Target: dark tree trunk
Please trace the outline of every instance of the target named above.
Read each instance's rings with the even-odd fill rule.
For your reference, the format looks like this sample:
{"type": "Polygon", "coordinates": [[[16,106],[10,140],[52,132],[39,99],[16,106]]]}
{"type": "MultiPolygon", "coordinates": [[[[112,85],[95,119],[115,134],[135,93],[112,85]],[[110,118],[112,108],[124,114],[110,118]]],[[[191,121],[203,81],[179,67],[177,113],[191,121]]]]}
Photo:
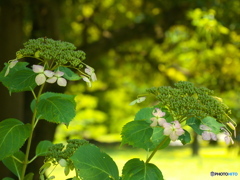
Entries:
{"type": "MultiPolygon", "coordinates": [[[[23,22],[23,8],[24,6],[23,1],[15,0],[1,0],[0,5],[0,69],[4,68],[4,63],[16,57],[15,52],[21,48],[23,41],[22,20],[23,22]]],[[[10,96],[8,90],[0,82],[0,93],[1,97],[0,110],[0,121],[1,121],[7,118],[16,118],[22,121],[23,117],[24,99],[23,93],[14,93],[10,96]]],[[[12,176],[11,172],[0,162],[0,179],[1,179],[7,176],[10,177],[12,176]]]]}
{"type": "MultiPolygon", "coordinates": [[[[37,0],[35,1],[31,1],[30,8],[33,26],[31,37],[32,38],[46,37],[51,38],[56,40],[59,39],[59,12],[60,2],[56,0],[37,0]]],[[[30,157],[34,157],[36,147],[40,141],[44,140],[48,140],[52,141],[55,133],[56,124],[51,123],[41,120],[35,129],[31,148],[30,157]]],[[[38,158],[32,162],[28,167],[27,172],[33,172],[35,175],[33,180],[39,180],[39,168],[43,165],[44,159],[42,158],[38,158]]],[[[30,104],[33,99],[31,92],[26,92],[25,95],[26,106],[25,111],[27,121],[31,118],[32,114],[30,110],[30,104]]],[[[46,87],[46,91],[60,92],[64,92],[64,89],[57,86],[52,85],[46,87]]]]}
{"type": "Polygon", "coordinates": [[[199,143],[197,137],[198,137],[197,133],[194,132],[193,139],[194,137],[193,142],[191,145],[192,147],[192,156],[198,156],[199,154],[199,143]]]}

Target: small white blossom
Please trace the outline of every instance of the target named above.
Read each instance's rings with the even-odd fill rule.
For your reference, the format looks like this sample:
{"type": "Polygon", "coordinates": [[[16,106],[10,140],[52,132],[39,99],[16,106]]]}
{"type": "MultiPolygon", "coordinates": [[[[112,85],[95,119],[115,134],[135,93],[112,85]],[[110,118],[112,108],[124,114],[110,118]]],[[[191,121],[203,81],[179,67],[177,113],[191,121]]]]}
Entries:
{"type": "Polygon", "coordinates": [[[180,135],[181,136],[183,133],[184,135],[184,131],[181,127],[181,125],[178,121],[174,121],[171,123],[165,123],[163,124],[164,130],[164,135],[169,136],[172,141],[176,141],[180,135]]]}
{"type": "Polygon", "coordinates": [[[62,77],[64,74],[64,72],[60,71],[56,71],[54,74],[54,76],[49,78],[50,79],[45,80],[49,83],[55,83],[57,80],[57,84],[60,86],[61,86],[65,87],[67,84],[67,82],[65,78],[62,78],[62,77]]]}
{"type": "Polygon", "coordinates": [[[165,112],[162,112],[159,108],[155,108],[153,112],[151,113],[155,116],[149,120],[153,121],[150,126],[153,127],[154,127],[158,125],[162,126],[165,122],[166,124],[166,120],[163,118],[161,117],[165,116],[165,112]]]}

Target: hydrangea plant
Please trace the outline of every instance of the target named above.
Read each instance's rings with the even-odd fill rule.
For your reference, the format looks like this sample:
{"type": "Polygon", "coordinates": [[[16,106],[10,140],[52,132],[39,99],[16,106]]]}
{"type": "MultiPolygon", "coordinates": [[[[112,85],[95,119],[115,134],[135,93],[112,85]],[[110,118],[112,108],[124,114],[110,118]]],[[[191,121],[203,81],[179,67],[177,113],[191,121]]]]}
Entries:
{"type": "MultiPolygon", "coordinates": [[[[153,95],[158,103],[154,106],[144,108],[137,112],[133,121],[128,122],[122,129],[122,144],[128,144],[134,147],[145,149],[147,152],[151,152],[145,161],[138,158],[130,159],[124,166],[120,177],[117,165],[109,155],[103,152],[96,146],[83,139],[73,139],[69,140],[64,144],[55,144],[46,140],[40,142],[35,150],[31,148],[32,137],[39,120],[44,120],[54,123],[64,123],[67,127],[75,115],[75,105],[74,96],[59,93],[49,92],[44,92],[44,87],[46,83],[56,83],[60,86],[67,86],[68,81],[73,81],[82,80],[87,82],[88,86],[91,86],[91,82],[97,80],[94,69],[83,62],[85,58],[85,53],[76,49],[74,45],[68,42],[58,41],[46,38],[30,40],[24,44],[24,48],[20,50],[16,53],[16,59],[9,61],[0,73],[0,80],[10,93],[14,92],[31,91],[33,95],[33,100],[30,107],[33,113],[31,124],[25,124],[21,121],[13,118],[5,119],[0,122],[0,159],[5,165],[10,170],[14,173],[19,180],[32,180],[34,176],[33,172],[26,174],[26,169],[29,164],[40,156],[44,156],[45,160],[39,171],[41,180],[47,180],[54,179],[54,172],[46,173],[50,167],[60,165],[67,176],[73,170],[75,175],[69,179],[76,180],[121,180],[162,180],[163,176],[160,169],[150,161],[158,150],[165,148],[170,144],[170,141],[179,141],[184,145],[191,141],[190,133],[184,127],[189,126],[205,140],[217,140],[217,133],[225,133],[225,140],[227,144],[233,143],[232,137],[232,131],[235,132],[236,123],[230,117],[230,111],[220,98],[214,96],[211,90],[204,88],[198,88],[189,82],[177,82],[174,87],[166,86],[147,89],[145,95],[141,95],[135,100],[130,103],[130,105],[143,102],[148,95],[153,95]],[[30,64],[23,61],[23,58],[32,58],[36,59],[40,62],[36,64],[30,64]],[[26,153],[19,150],[26,142],[26,153]],[[35,157],[29,157],[30,150],[35,152],[35,157]]],[[[12,180],[12,178],[4,178],[4,180],[12,180]]]]}

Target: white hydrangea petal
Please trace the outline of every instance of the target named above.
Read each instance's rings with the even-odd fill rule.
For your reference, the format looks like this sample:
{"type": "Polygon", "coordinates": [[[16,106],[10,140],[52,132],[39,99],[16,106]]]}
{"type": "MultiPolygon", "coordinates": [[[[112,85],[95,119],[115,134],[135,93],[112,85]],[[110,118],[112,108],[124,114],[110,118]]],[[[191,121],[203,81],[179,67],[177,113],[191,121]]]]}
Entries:
{"type": "Polygon", "coordinates": [[[8,66],[4,75],[5,78],[9,73],[10,69],[10,67],[9,66],[8,66]]]}
{"type": "Polygon", "coordinates": [[[47,77],[53,77],[54,73],[54,72],[49,70],[45,70],[44,73],[47,77]]]}
{"type": "Polygon", "coordinates": [[[173,121],[175,129],[176,128],[181,128],[181,123],[180,125],[179,121],[175,120],[176,121],[173,121]]]}
{"type": "MultiPolygon", "coordinates": [[[[164,135],[169,136],[172,132],[172,128],[170,127],[168,127],[164,129],[164,135]]],[[[164,123],[164,125],[166,124],[168,123],[164,123]]]]}
{"type": "Polygon", "coordinates": [[[65,87],[67,84],[67,83],[66,79],[62,78],[58,78],[57,83],[60,87],[61,86],[65,87]]]}
{"type": "Polygon", "coordinates": [[[170,135],[170,139],[173,141],[176,141],[178,139],[178,135],[174,132],[173,131],[170,135]]]}
{"type": "Polygon", "coordinates": [[[202,134],[203,141],[204,140],[210,140],[211,138],[210,133],[206,131],[205,130],[202,134]]]}
{"type": "Polygon", "coordinates": [[[182,128],[178,128],[176,131],[176,134],[179,136],[183,135],[185,133],[183,129],[182,128]]]}
{"type": "Polygon", "coordinates": [[[201,126],[200,124],[200,129],[203,130],[213,130],[211,128],[207,126],[202,124],[201,126]]]}
{"type": "Polygon", "coordinates": [[[43,74],[38,74],[35,79],[35,81],[37,85],[41,85],[45,83],[46,81],[46,76],[43,74]]]}
{"type": "Polygon", "coordinates": [[[158,126],[157,125],[157,121],[153,121],[150,125],[152,127],[158,126]]]}
{"type": "Polygon", "coordinates": [[[159,112],[162,111],[158,108],[155,108],[152,113],[154,116],[159,116],[159,112]]]}
{"type": "Polygon", "coordinates": [[[164,118],[160,118],[159,120],[158,118],[158,123],[160,126],[164,126],[162,125],[167,122],[166,121],[164,118]]]}
{"type": "Polygon", "coordinates": [[[141,103],[141,102],[145,101],[146,97],[140,97],[137,99],[137,103],[141,103]]]}
{"type": "Polygon", "coordinates": [[[60,71],[56,71],[54,75],[58,77],[60,77],[64,75],[64,72],[60,71]]]}
{"type": "Polygon", "coordinates": [[[132,105],[131,106],[137,103],[137,99],[135,100],[134,100],[128,105],[132,105]]]}
{"type": "Polygon", "coordinates": [[[94,71],[94,69],[89,66],[86,66],[85,71],[88,75],[92,75],[92,74],[94,71]]]}
{"type": "Polygon", "coordinates": [[[97,81],[97,78],[95,73],[92,73],[91,76],[92,81],[97,81]]]}
{"type": "Polygon", "coordinates": [[[11,61],[9,65],[9,68],[12,68],[19,62],[16,60],[12,61],[11,61]]]}
{"type": "Polygon", "coordinates": [[[217,141],[217,137],[216,134],[215,134],[212,132],[209,133],[212,140],[217,141]]]}
{"type": "Polygon", "coordinates": [[[57,77],[50,77],[52,78],[48,78],[46,81],[46,82],[51,83],[55,83],[57,81],[57,77]]]}
{"type": "Polygon", "coordinates": [[[44,67],[40,65],[33,65],[33,71],[36,73],[43,73],[44,71],[44,67]]]}

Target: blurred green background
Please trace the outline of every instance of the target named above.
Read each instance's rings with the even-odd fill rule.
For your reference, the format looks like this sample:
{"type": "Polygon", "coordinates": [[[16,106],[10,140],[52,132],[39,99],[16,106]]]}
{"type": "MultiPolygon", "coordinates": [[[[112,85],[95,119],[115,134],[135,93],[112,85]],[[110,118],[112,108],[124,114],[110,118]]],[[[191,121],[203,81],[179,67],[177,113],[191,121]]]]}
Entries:
{"type": "MultiPolygon", "coordinates": [[[[108,147],[110,143],[118,143],[121,139],[120,133],[123,125],[133,119],[134,115],[141,107],[150,106],[155,103],[152,98],[139,105],[129,106],[130,102],[146,89],[154,86],[171,85],[178,81],[191,81],[197,86],[204,86],[215,91],[216,95],[222,98],[225,103],[232,109],[232,118],[239,123],[240,83],[240,0],[211,0],[207,1],[195,0],[99,0],[0,0],[0,53],[1,69],[6,61],[15,58],[15,52],[22,47],[22,43],[31,38],[46,37],[70,42],[76,45],[78,49],[85,51],[87,55],[86,63],[95,68],[98,81],[93,83],[93,88],[88,88],[84,82],[70,83],[66,90],[55,87],[47,89],[76,95],[77,109],[77,115],[68,128],[63,125],[47,125],[42,122],[36,131],[35,142],[46,139],[52,140],[56,143],[75,138],[86,138],[97,144],[104,143],[103,148],[108,147]]],[[[209,174],[202,173],[201,167],[209,167],[208,160],[212,163],[211,167],[220,163],[226,166],[226,171],[240,171],[240,163],[239,158],[235,158],[239,152],[239,141],[235,142],[234,152],[229,161],[229,151],[222,142],[212,143],[208,150],[208,143],[202,142],[198,143],[198,137],[193,135],[194,142],[182,151],[171,147],[170,151],[163,151],[165,155],[154,158],[160,163],[163,157],[164,164],[171,160],[172,164],[166,165],[170,171],[166,173],[166,179],[181,179],[176,177],[177,171],[182,172],[177,167],[187,167],[191,169],[189,164],[198,162],[199,167],[194,170],[195,175],[211,178],[209,174]],[[201,147],[212,153],[203,157],[204,161],[199,158],[191,159],[192,154],[201,156],[201,147]],[[179,159],[174,159],[180,152],[184,152],[179,159]],[[218,156],[219,152],[224,152],[221,157],[218,156]]],[[[0,91],[2,97],[0,119],[15,117],[27,122],[32,113],[28,111],[32,96],[27,93],[19,93],[9,96],[5,88],[1,86],[0,91]]],[[[118,146],[112,146],[105,151],[114,151],[113,157],[124,158],[118,146]],[[118,150],[120,154],[116,154],[118,150]]],[[[6,170],[0,170],[0,174],[6,175],[6,170]]],[[[215,171],[224,171],[224,168],[216,168],[215,171]]],[[[209,168],[209,173],[214,169],[209,168]]],[[[193,173],[189,170],[188,175],[193,173]]]]}

